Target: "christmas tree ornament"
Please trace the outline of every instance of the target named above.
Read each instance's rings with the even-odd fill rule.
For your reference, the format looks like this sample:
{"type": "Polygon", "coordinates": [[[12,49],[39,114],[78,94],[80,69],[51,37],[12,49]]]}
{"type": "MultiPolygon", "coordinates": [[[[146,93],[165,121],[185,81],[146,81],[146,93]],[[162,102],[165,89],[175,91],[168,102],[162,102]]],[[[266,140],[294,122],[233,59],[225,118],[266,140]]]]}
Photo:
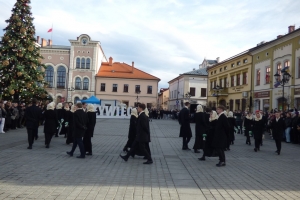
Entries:
{"type": "Polygon", "coordinates": [[[3,66],[8,66],[9,65],[9,61],[7,60],[5,60],[2,62],[3,66]]]}
{"type": "Polygon", "coordinates": [[[18,77],[22,76],[22,72],[17,72],[18,77]]]}
{"type": "Polygon", "coordinates": [[[13,94],[14,96],[15,92],[14,90],[10,90],[9,92],[12,96],[13,94]]]}

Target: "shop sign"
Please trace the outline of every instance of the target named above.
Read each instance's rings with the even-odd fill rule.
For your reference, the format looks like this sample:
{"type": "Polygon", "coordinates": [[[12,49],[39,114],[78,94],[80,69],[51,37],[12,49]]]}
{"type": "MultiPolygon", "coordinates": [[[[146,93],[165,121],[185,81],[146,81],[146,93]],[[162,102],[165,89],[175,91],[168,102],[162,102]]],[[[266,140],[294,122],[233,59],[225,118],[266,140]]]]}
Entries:
{"type": "Polygon", "coordinates": [[[294,91],[294,95],[300,95],[300,88],[295,88],[294,91]]]}
{"type": "Polygon", "coordinates": [[[265,91],[263,92],[255,92],[254,94],[254,98],[261,98],[270,97],[270,91],[265,91]]]}

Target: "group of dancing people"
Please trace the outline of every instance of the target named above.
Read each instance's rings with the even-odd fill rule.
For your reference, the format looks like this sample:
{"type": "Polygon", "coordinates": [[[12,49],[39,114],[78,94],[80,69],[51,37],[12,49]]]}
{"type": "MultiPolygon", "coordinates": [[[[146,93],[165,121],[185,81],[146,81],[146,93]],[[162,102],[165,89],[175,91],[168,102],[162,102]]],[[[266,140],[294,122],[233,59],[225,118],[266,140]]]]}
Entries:
{"type": "MultiPolygon", "coordinates": [[[[266,124],[264,120],[262,111],[258,110],[253,114],[249,112],[242,123],[241,119],[236,117],[232,111],[227,112],[225,107],[221,105],[216,108],[211,109],[207,108],[205,113],[202,106],[198,104],[195,116],[195,142],[193,147],[194,153],[200,153],[199,149],[203,149],[203,156],[198,160],[205,161],[205,157],[214,157],[219,156],[219,163],[216,164],[217,167],[222,167],[226,165],[225,151],[230,151],[230,145],[234,144],[236,130],[242,134],[243,130],[240,126],[244,123],[244,133],[246,137],[246,144],[251,145],[250,137],[253,136],[255,141],[254,151],[259,152],[262,145],[262,140],[264,136],[264,132],[266,131],[266,124]]],[[[182,150],[191,150],[188,145],[192,136],[192,133],[190,125],[190,118],[189,107],[190,105],[187,101],[184,108],[180,112],[178,118],[179,124],[181,125],[180,130],[180,137],[182,137],[182,150]]],[[[285,122],[281,117],[280,112],[275,112],[275,118],[271,121],[270,126],[277,150],[275,151],[279,156],[281,152],[281,145],[282,135],[285,129],[285,122]]]]}
{"type": "Polygon", "coordinates": [[[45,148],[49,148],[53,136],[58,137],[58,135],[65,135],[67,145],[73,143],[71,151],[66,152],[68,155],[73,156],[75,150],[78,145],[81,153],[77,158],[85,158],[86,155],[92,155],[92,145],[91,138],[93,137],[95,124],[96,124],[96,113],[93,105],[89,104],[84,106],[82,103],[78,103],[70,108],[68,103],[58,103],[57,106],[54,102],[48,103],[46,110],[41,110],[37,105],[37,99],[32,99],[31,105],[26,108],[25,112],[26,126],[28,137],[28,145],[27,149],[32,149],[34,141],[34,139],[37,140],[38,130],[40,119],[44,119],[44,127],[43,131],[45,135],[45,148]]]}

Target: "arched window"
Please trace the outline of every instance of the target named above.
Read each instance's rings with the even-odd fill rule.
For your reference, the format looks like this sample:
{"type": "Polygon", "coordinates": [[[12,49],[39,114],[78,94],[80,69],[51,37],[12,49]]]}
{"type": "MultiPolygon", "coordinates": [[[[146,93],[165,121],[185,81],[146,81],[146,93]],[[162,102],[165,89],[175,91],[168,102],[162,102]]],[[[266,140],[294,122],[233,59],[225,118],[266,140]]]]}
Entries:
{"type": "Polygon", "coordinates": [[[75,97],[74,100],[74,104],[78,103],[76,102],[80,100],[79,97],[75,97]]]}
{"type": "Polygon", "coordinates": [[[80,68],[80,58],[77,58],[76,61],[76,68],[80,68]]]}
{"type": "Polygon", "coordinates": [[[87,58],[86,61],[86,69],[90,69],[90,58],[87,58]]]}
{"type": "Polygon", "coordinates": [[[85,67],[85,58],[81,58],[81,69],[84,69],[85,67]]]}
{"type": "Polygon", "coordinates": [[[61,66],[59,66],[57,72],[57,88],[65,88],[66,76],[66,71],[65,67],[61,66]]]}
{"type": "Polygon", "coordinates": [[[81,80],[78,76],[75,80],[75,88],[76,90],[80,90],[81,88],[81,80]]]}
{"type": "Polygon", "coordinates": [[[83,100],[86,100],[87,98],[88,97],[83,97],[82,101],[83,100]]]}
{"type": "Polygon", "coordinates": [[[84,78],[83,81],[83,90],[88,90],[89,88],[89,79],[88,78],[84,78]]]}
{"type": "Polygon", "coordinates": [[[54,68],[51,66],[47,66],[45,73],[45,81],[48,83],[48,87],[51,88],[53,87],[53,80],[54,68]]]}

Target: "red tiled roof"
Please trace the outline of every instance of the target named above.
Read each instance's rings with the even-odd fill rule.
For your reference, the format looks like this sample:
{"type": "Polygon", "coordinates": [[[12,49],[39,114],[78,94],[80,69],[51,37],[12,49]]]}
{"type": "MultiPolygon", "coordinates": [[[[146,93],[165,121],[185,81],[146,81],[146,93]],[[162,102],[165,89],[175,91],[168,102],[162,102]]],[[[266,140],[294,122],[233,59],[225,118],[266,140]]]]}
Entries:
{"type": "Polygon", "coordinates": [[[102,62],[101,66],[96,76],[99,77],[121,78],[134,79],[139,79],[156,80],[160,81],[160,79],[143,71],[129,65],[125,63],[115,62],[110,65],[109,66],[109,62],[102,62]]]}

